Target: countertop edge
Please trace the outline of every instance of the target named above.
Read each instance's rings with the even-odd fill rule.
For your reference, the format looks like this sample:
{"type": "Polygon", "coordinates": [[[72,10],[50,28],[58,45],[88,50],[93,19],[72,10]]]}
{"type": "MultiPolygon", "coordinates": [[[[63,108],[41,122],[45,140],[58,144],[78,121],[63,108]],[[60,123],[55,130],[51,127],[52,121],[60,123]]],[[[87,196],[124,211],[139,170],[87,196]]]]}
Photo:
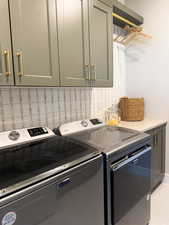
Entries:
{"type": "Polygon", "coordinates": [[[167,125],[167,121],[165,120],[149,120],[147,119],[143,121],[133,122],[121,121],[119,125],[119,127],[122,127],[135,130],[141,132],[145,132],[159,127],[163,125],[167,125]]]}

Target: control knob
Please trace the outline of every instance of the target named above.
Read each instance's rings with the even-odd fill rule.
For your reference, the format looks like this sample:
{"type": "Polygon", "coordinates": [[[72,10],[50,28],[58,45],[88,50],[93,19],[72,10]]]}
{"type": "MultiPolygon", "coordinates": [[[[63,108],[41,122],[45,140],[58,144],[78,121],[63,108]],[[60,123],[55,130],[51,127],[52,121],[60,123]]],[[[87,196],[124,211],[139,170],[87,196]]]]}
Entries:
{"type": "Polygon", "coordinates": [[[13,132],[10,132],[8,136],[10,140],[14,141],[18,140],[20,136],[19,132],[15,131],[11,131],[13,132]]]}
{"type": "Polygon", "coordinates": [[[84,121],[81,121],[81,125],[84,127],[87,127],[88,126],[88,122],[86,120],[82,120],[84,121]]]}

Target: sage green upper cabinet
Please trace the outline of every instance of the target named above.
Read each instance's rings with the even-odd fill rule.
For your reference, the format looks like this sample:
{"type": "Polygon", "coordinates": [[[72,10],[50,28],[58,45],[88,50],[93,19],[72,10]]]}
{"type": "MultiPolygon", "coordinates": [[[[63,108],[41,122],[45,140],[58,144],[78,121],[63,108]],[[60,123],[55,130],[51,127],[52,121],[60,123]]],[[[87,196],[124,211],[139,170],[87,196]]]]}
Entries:
{"type": "Polygon", "coordinates": [[[90,86],[107,87],[112,86],[113,75],[112,66],[113,63],[112,54],[112,4],[110,4],[110,0],[104,0],[100,1],[96,0],[57,0],[58,18],[58,31],[60,63],[60,72],[61,86],[90,86]],[[110,7],[105,3],[109,3],[110,7]]]}
{"type": "Polygon", "coordinates": [[[9,20],[8,1],[6,0],[0,0],[0,85],[12,85],[14,84],[13,73],[12,62],[11,47],[10,28],[9,20]]]}
{"type": "Polygon", "coordinates": [[[113,63],[112,56],[112,11],[111,0],[1,0],[0,3],[0,54],[0,85],[34,86],[79,86],[84,87],[88,86],[99,87],[108,87],[112,86],[113,75],[112,68],[113,63]]]}
{"type": "Polygon", "coordinates": [[[13,44],[13,53],[16,85],[37,86],[55,86],[59,85],[59,74],[58,51],[58,44],[57,27],[56,4],[56,0],[9,0],[10,5],[11,17],[12,36],[13,44]]]}
{"type": "Polygon", "coordinates": [[[111,7],[113,6],[113,0],[97,0],[111,7]]]}
{"type": "Polygon", "coordinates": [[[59,49],[60,61],[60,72],[61,86],[89,86],[89,69],[90,71],[89,64],[89,38],[88,15],[88,0],[57,0],[58,18],[59,49]]]}
{"type": "Polygon", "coordinates": [[[113,52],[112,48],[113,44],[112,37],[113,39],[112,26],[113,28],[112,19],[112,8],[106,5],[99,1],[95,0],[91,1],[92,6],[89,8],[91,9],[90,14],[90,21],[91,27],[90,31],[91,49],[91,74],[92,86],[101,87],[112,87],[113,85],[113,52]]]}

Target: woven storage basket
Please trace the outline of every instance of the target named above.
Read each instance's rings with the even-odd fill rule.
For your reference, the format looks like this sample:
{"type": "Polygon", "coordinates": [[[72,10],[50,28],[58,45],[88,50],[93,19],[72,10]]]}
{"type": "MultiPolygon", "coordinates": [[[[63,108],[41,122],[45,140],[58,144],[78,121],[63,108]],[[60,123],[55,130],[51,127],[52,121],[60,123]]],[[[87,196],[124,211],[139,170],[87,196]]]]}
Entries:
{"type": "Polygon", "coordinates": [[[144,120],[144,98],[131,98],[123,97],[125,98],[121,98],[120,101],[119,105],[121,120],[124,121],[139,121],[144,120]]]}

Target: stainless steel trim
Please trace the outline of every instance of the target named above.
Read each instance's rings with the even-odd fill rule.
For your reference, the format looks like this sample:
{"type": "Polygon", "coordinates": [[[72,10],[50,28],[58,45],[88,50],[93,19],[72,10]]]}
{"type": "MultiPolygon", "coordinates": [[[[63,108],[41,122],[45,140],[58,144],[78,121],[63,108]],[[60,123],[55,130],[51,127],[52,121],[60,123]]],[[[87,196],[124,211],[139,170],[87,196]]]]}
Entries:
{"type": "Polygon", "coordinates": [[[84,161],[91,159],[96,156],[101,155],[99,152],[94,152],[96,153],[87,154],[89,155],[79,158],[78,159],[71,162],[58,167],[51,170],[43,173],[34,177],[33,177],[22,182],[20,182],[12,186],[6,187],[8,188],[2,189],[0,191],[0,198],[4,197],[12,193],[20,190],[27,187],[29,189],[28,185],[29,186],[34,184],[37,185],[34,183],[41,182],[39,181],[46,182],[41,180],[43,180],[59,173],[80,163],[85,163],[84,161]]]}
{"type": "Polygon", "coordinates": [[[140,150],[138,154],[136,154],[129,158],[125,160],[122,161],[124,162],[116,162],[115,164],[111,165],[111,169],[114,171],[115,171],[120,168],[127,164],[128,163],[133,161],[134,163],[136,159],[140,156],[150,151],[152,151],[150,150],[152,149],[150,145],[149,147],[147,147],[143,150],[142,151],[140,150]]]}

